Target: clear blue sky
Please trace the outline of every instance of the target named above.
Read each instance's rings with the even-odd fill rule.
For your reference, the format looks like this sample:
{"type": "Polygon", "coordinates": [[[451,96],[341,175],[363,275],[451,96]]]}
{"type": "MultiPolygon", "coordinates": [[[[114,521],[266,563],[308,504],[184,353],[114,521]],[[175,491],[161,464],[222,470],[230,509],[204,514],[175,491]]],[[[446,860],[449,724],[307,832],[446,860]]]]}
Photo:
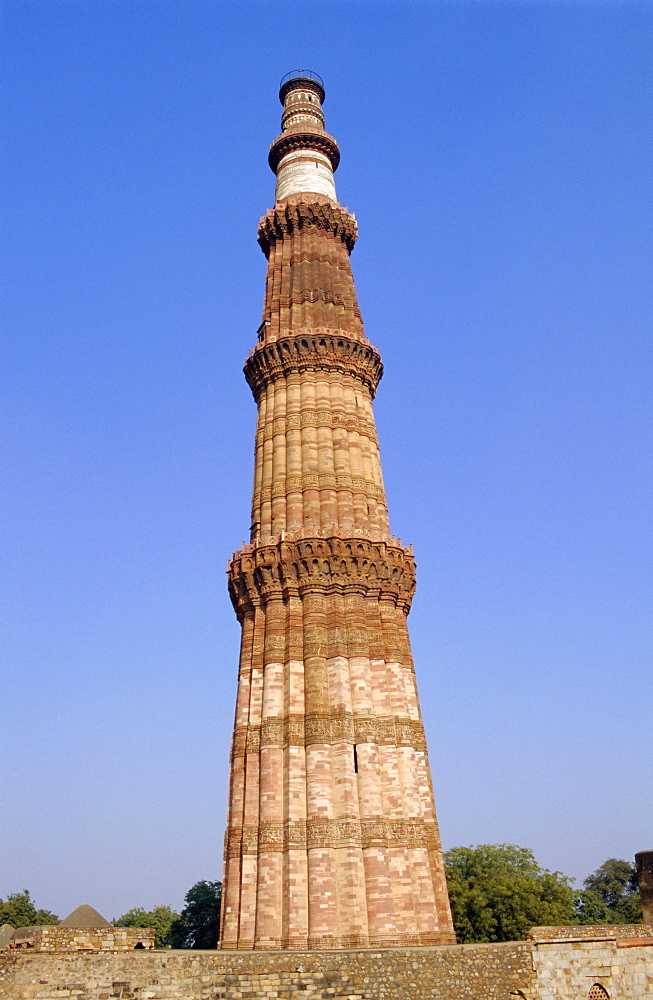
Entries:
{"type": "Polygon", "coordinates": [[[39,905],[64,915],[86,900],[111,919],[135,906],[180,905],[195,880],[219,878],[240,631],[226,593],[225,564],[248,531],[255,407],[240,370],[260,323],[265,269],[255,226],[275,195],[266,149],[279,130],[278,80],[288,69],[307,65],[325,77],[327,126],[341,144],[338,195],[359,219],[360,239],[352,260],[368,336],[386,362],[376,406],[393,531],[415,547],[419,587],[410,622],[444,845],[510,842],[533,849],[540,863],[581,879],[606,859],[653,847],[651,440],[653,6],[649,3],[403,2],[20,2],[5,0],[2,10],[2,94],[4,109],[3,469],[4,475],[0,896],[28,887],[39,905]]]}

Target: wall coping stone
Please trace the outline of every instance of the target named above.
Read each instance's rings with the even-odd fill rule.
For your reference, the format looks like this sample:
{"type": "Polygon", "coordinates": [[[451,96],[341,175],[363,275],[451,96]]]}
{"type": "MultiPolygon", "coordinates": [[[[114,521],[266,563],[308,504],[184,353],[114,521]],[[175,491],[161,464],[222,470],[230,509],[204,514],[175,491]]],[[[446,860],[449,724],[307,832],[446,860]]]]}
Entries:
{"type": "Polygon", "coordinates": [[[653,924],[599,925],[579,925],[532,927],[528,934],[528,940],[533,942],[537,945],[541,944],[584,941],[600,941],[637,938],[647,939],[653,936],[653,924]]]}

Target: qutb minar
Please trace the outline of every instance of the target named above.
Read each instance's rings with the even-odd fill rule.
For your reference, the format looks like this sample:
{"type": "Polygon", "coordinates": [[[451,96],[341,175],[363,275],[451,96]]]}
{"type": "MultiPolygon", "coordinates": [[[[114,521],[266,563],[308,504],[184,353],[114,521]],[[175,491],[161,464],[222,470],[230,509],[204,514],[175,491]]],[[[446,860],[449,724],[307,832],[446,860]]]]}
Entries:
{"type": "Polygon", "coordinates": [[[349,260],[357,235],[356,219],[338,204],[333,176],[340,157],[337,142],[324,129],[322,80],[310,71],[296,71],[281,81],[282,131],[269,150],[269,163],[276,176],[276,205],[261,219],[257,237],[268,263],[263,319],[244,371],[258,407],[250,541],[229,563],[229,590],[242,630],[225,852],[221,948],[308,949],[446,944],[454,941],[424,732],[406,623],[415,587],[414,555],[390,531],[372,403],[382,372],[381,357],[365,336],[349,260]]]}

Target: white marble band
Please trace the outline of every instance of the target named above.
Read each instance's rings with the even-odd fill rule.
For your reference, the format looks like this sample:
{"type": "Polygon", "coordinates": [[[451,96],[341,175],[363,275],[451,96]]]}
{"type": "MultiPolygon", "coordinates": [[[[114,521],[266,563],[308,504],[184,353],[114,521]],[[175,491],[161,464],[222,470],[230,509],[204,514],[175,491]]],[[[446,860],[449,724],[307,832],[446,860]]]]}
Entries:
{"type": "Polygon", "coordinates": [[[330,161],[325,155],[317,151],[308,149],[300,149],[288,153],[280,162],[277,170],[276,201],[281,200],[293,194],[307,192],[321,194],[326,196],[335,202],[337,198],[333,173],[330,161]]]}

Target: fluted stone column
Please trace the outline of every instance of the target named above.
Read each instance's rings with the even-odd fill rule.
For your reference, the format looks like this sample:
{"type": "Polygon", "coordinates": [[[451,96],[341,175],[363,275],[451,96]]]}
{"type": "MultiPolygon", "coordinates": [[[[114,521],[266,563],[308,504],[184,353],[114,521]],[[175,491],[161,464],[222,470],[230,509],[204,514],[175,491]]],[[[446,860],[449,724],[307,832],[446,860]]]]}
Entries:
{"type": "Polygon", "coordinates": [[[258,407],[250,542],[229,565],[229,592],[243,630],[226,838],[221,948],[327,948],[450,943],[454,941],[429,769],[406,622],[415,586],[414,555],[390,533],[372,403],[382,372],[381,359],[364,334],[349,259],[357,234],[355,218],[337,204],[333,173],[340,159],[336,142],[323,128],[324,87],[313,74],[299,73],[281,85],[282,133],[271,145],[269,162],[277,177],[276,203],[259,222],[259,243],[268,260],[263,320],[244,370],[258,407]]]}

